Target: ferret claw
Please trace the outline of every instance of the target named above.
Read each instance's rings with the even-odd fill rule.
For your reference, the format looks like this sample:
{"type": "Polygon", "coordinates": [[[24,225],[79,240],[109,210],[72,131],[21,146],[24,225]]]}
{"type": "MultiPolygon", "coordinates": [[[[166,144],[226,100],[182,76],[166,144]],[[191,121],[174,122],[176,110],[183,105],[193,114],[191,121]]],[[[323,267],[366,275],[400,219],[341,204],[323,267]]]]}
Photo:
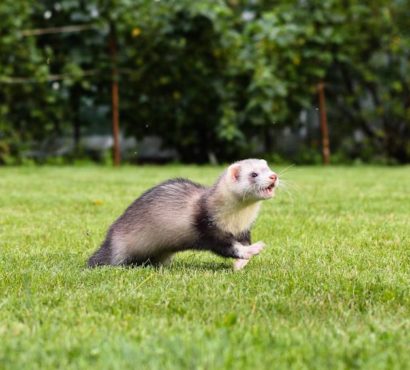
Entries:
{"type": "Polygon", "coordinates": [[[249,260],[250,259],[236,259],[234,262],[233,269],[234,267],[234,271],[238,271],[242,269],[248,264],[249,260]]]}
{"type": "Polygon", "coordinates": [[[247,260],[257,255],[262,251],[265,246],[265,243],[264,243],[260,241],[260,242],[255,243],[247,247],[244,247],[244,251],[242,257],[241,255],[241,259],[243,259],[247,260]]]}
{"type": "Polygon", "coordinates": [[[249,250],[252,254],[252,256],[258,255],[264,248],[265,247],[265,243],[264,243],[260,241],[260,242],[255,243],[250,246],[249,249],[249,250]]]}

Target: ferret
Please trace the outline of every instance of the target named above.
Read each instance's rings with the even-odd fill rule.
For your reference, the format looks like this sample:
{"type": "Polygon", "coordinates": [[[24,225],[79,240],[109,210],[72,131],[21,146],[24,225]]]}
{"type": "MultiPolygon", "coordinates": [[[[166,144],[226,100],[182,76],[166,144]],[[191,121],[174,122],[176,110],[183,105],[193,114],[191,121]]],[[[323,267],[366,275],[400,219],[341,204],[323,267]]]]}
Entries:
{"type": "Polygon", "coordinates": [[[187,250],[208,250],[220,256],[235,259],[234,270],[242,269],[252,257],[260,253],[266,245],[260,241],[252,244],[250,229],[258,214],[262,200],[272,199],[279,184],[278,175],[270,169],[266,161],[259,159],[246,159],[231,164],[210,188],[186,179],[179,178],[166,181],[148,190],[132,203],[118,219],[111,225],[101,246],[88,260],[88,267],[107,265],[143,265],[147,264],[160,265],[169,262],[175,253],[187,250]]]}

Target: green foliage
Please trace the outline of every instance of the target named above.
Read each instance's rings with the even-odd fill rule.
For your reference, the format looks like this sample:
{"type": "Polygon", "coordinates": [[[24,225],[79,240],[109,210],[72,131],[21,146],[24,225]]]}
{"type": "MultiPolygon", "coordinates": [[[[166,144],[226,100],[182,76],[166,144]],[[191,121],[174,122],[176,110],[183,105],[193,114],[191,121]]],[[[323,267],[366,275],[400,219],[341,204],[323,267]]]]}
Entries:
{"type": "MultiPolygon", "coordinates": [[[[407,1],[308,0],[296,5],[286,0],[274,1],[196,1],[62,0],[57,3],[43,0],[34,4],[5,0],[0,5],[0,34],[0,161],[4,162],[25,150],[32,140],[40,141],[69,134],[78,142],[79,137],[88,132],[110,132],[110,88],[112,61],[109,54],[110,30],[114,33],[118,44],[117,66],[119,74],[122,130],[140,139],[147,135],[160,135],[168,145],[175,147],[185,161],[205,162],[212,153],[222,160],[228,160],[261,151],[270,154],[275,151],[272,138],[284,127],[296,129],[301,125],[300,114],[316,107],[316,84],[322,80],[326,83],[327,99],[332,149],[342,152],[357,130],[363,132],[367,140],[358,145],[369,145],[375,153],[403,162],[410,161],[410,75],[409,71],[410,37],[409,5],[407,1]],[[90,27],[81,32],[32,36],[23,35],[22,30],[74,25],[90,27]],[[105,112],[103,118],[96,112],[105,112]]],[[[346,157],[361,157],[360,151],[345,151],[346,157]]],[[[316,149],[309,141],[303,145],[316,149]]]]}
{"type": "Polygon", "coordinates": [[[410,215],[408,195],[409,168],[366,167],[354,168],[292,168],[286,176],[294,185],[263,204],[254,229],[253,240],[264,240],[268,246],[239,273],[233,273],[230,262],[209,253],[193,252],[180,253],[167,268],[101,268],[90,270],[85,267],[86,259],[100,243],[108,226],[134,198],[156,183],[177,175],[208,184],[215,180],[222,169],[200,166],[125,167],[118,169],[88,166],[83,168],[0,168],[0,248],[1,252],[0,265],[0,367],[5,370],[36,369],[240,369],[407,369],[410,362],[410,293],[409,289],[410,271],[408,221],[410,215]]]}

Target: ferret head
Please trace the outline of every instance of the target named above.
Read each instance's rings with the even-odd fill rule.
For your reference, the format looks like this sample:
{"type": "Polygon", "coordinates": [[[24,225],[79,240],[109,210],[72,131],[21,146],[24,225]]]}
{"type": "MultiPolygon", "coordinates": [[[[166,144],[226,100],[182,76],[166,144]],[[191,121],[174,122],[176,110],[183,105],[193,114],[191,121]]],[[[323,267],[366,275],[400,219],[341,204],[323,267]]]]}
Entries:
{"type": "Polygon", "coordinates": [[[268,199],[273,197],[275,193],[275,190],[279,183],[279,179],[276,173],[271,170],[265,160],[257,159],[248,159],[236,162],[229,166],[227,173],[227,181],[229,189],[239,197],[244,200],[251,200],[255,201],[268,199]]]}

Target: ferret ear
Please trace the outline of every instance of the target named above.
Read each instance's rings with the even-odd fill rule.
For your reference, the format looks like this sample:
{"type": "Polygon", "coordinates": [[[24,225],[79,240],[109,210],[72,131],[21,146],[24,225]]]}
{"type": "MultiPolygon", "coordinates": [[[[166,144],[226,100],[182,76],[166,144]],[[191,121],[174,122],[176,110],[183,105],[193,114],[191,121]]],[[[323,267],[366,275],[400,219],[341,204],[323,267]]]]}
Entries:
{"type": "Polygon", "coordinates": [[[228,169],[228,175],[231,180],[235,182],[239,180],[240,172],[240,165],[236,164],[232,164],[228,169]]]}

